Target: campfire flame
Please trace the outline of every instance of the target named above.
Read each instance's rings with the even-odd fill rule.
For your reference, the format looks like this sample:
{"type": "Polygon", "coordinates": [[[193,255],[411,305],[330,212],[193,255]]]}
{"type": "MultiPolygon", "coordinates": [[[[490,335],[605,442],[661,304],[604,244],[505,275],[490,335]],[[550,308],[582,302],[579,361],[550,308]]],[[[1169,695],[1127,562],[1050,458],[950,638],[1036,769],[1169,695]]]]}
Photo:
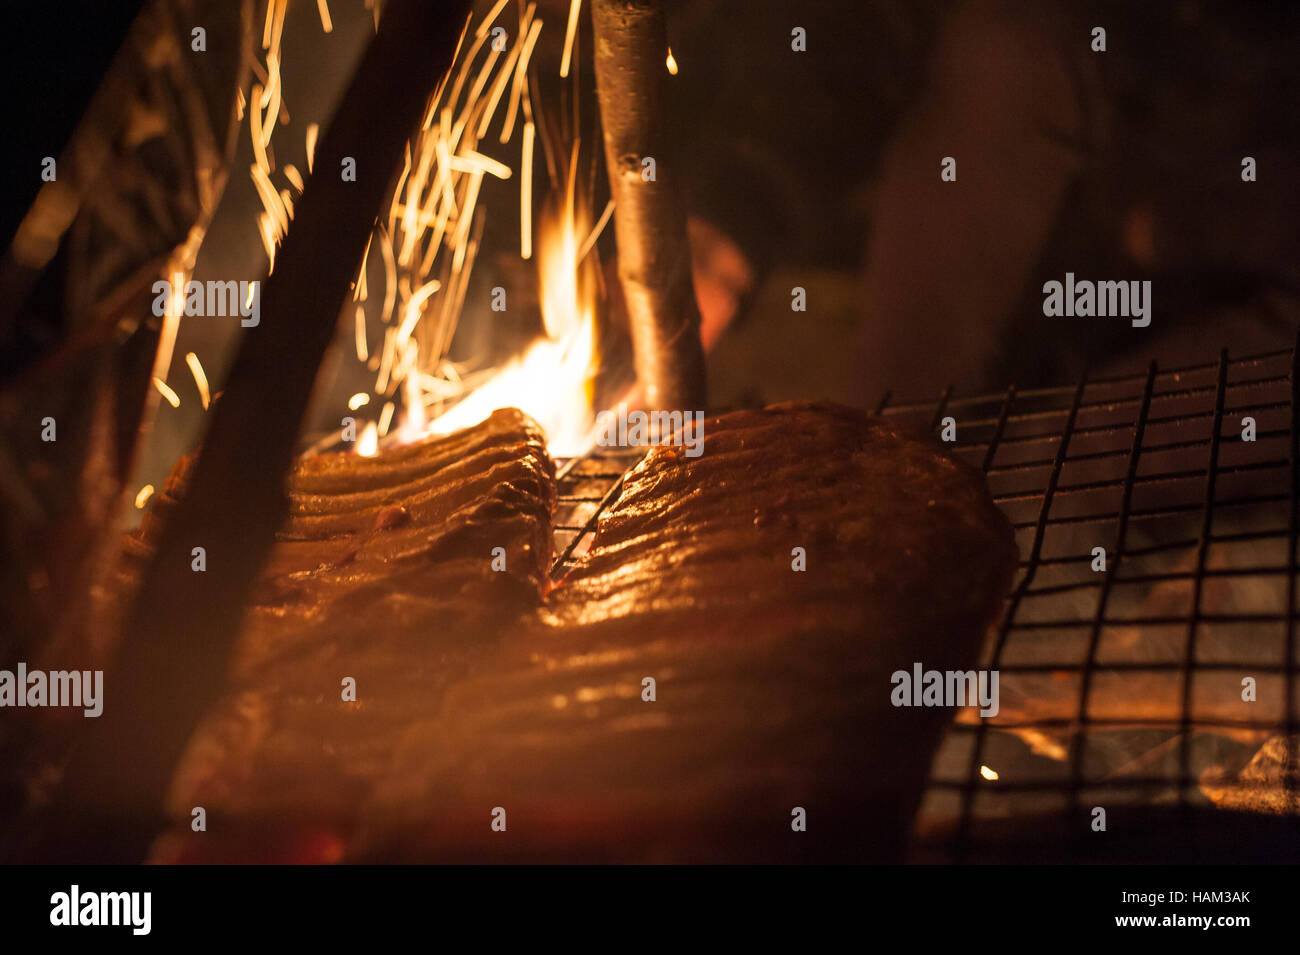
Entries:
{"type": "MultiPolygon", "coordinates": [[[[498,44],[491,29],[511,0],[498,0],[476,26],[467,21],[451,67],[431,95],[420,127],[409,140],[391,206],[371,235],[353,285],[356,359],[376,375],[373,396],[384,403],[377,427],[372,422],[353,444],[354,453],[373,456],[380,447],[474,426],[502,407],[519,407],[545,429],[551,454],[565,458],[587,451],[594,437],[593,393],[597,353],[595,322],[596,255],[587,256],[611,215],[608,207],[593,227],[588,202],[578,196],[579,138],[572,130],[568,163],[548,164],[554,191],[537,221],[533,215],[533,155],[538,136],[529,66],[542,26],[535,0],[515,0],[517,23],[509,43],[498,44]],[[520,258],[537,262],[544,334],[505,366],[479,370],[448,358],[481,241],[485,210],[478,202],[485,175],[519,183],[520,258]],[[507,146],[522,129],[518,168],[482,152],[500,111],[505,111],[496,142],[507,146]],[[383,266],[383,307],[370,308],[368,269],[375,248],[383,266]],[[370,318],[383,327],[381,348],[371,348],[370,318]]],[[[572,0],[566,40],[565,64],[575,60],[579,0],[572,0]]],[[[265,189],[268,210],[263,228],[270,256],[276,243],[273,191],[265,189]]],[[[279,94],[276,57],[256,105],[279,94]]],[[[308,129],[307,172],[313,165],[315,129],[308,129]]],[[[267,36],[274,41],[276,15],[268,14],[267,36]]],[[[274,102],[264,105],[268,122],[275,122],[274,102]]],[[[283,218],[292,219],[292,209],[286,202],[283,218]]],[[[349,410],[363,406],[354,394],[349,410]]],[[[268,0],[277,11],[286,0],[268,0]]]]}
{"type": "Polygon", "coordinates": [[[597,360],[593,283],[584,272],[582,251],[590,248],[586,209],[575,196],[576,160],[570,164],[567,190],[559,214],[543,221],[537,250],[541,309],[546,334],[477,389],[430,424],[427,433],[444,434],[478,424],[498,408],[517,407],[535,419],[547,435],[550,454],[559,457],[577,456],[587,450],[593,441],[594,418],[592,399],[597,360]]]}

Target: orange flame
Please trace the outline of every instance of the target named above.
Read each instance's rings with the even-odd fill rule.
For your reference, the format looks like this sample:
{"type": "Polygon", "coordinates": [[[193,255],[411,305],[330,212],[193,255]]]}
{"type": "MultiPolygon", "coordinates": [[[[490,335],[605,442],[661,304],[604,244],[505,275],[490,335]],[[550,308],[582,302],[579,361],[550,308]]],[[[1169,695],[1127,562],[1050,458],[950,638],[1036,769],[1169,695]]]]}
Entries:
{"type": "Polygon", "coordinates": [[[541,305],[545,334],[499,372],[440,417],[430,423],[428,433],[443,434],[478,424],[495,410],[515,406],[534,418],[546,433],[551,454],[558,457],[572,457],[587,451],[594,439],[593,387],[597,364],[594,288],[584,271],[580,249],[590,247],[588,214],[575,197],[576,162],[571,164],[568,188],[559,215],[543,221],[537,249],[541,305]]]}

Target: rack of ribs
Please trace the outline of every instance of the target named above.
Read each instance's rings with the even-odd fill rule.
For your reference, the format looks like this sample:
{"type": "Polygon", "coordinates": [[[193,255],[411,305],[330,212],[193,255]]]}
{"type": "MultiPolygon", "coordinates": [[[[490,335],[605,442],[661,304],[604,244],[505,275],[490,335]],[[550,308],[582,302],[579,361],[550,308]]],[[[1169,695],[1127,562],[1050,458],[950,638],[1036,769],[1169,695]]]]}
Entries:
{"type": "MultiPolygon", "coordinates": [[[[183,825],[184,837],[166,836],[155,849],[157,857],[214,861],[323,861],[333,858],[353,825],[356,809],[389,763],[406,727],[490,656],[508,626],[537,608],[548,571],[555,471],[538,427],[517,410],[502,410],[473,429],[392,449],[371,458],[338,453],[303,458],[288,478],[290,511],[256,587],[235,648],[227,692],[193,737],[171,788],[169,810],[183,825]],[[208,832],[193,833],[189,825],[194,806],[205,808],[208,832]]],[[[184,488],[190,463],[179,464],[136,538],[135,551],[141,557],[184,488]]]]}
{"type": "MultiPolygon", "coordinates": [[[[651,448],[602,517],[591,549],[567,577],[547,592],[555,474],[539,429],[517,410],[500,411],[478,427],[364,457],[329,454],[303,459],[289,477],[291,510],[245,617],[226,694],[197,731],[173,782],[169,808],[176,826],[153,847],[158,861],[617,861],[878,860],[898,857],[949,708],[894,708],[890,675],[920,662],[928,669],[968,670],[999,611],[1017,558],[1012,532],[975,471],[857,411],[832,405],[798,404],[706,418],[702,456],[668,445],[651,448]],[[206,832],[190,828],[195,807],[206,810],[206,832]]],[[[188,464],[181,463],[137,538],[141,555],[184,486],[188,464]]]]}
{"type": "Polygon", "coordinates": [[[685,861],[874,860],[897,858],[949,710],[892,707],[890,674],[920,661],[939,670],[972,668],[985,633],[997,618],[1017,558],[1013,535],[977,473],[867,416],[843,407],[804,404],[706,419],[703,454],[695,459],[668,445],[651,449],[602,518],[592,549],[534,615],[510,630],[485,664],[447,686],[436,708],[408,724],[395,757],[365,806],[352,857],[407,861],[685,861]]]}

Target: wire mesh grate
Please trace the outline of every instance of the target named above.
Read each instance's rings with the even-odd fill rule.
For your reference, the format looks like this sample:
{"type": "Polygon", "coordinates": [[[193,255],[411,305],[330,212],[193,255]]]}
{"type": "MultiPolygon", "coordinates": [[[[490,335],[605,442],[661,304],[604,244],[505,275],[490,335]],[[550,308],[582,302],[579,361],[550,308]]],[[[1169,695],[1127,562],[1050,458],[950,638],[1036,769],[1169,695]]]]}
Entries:
{"type": "Polygon", "coordinates": [[[550,572],[551,580],[559,580],[589,548],[601,513],[618,497],[627,474],[644,456],[645,448],[610,448],[594,447],[584,455],[560,461],[557,471],[558,494],[554,528],[554,558],[550,572]]]}
{"type": "MultiPolygon", "coordinates": [[[[1086,378],[1073,385],[963,397],[949,389],[927,402],[895,403],[887,393],[875,410],[902,429],[940,435],[946,423],[957,430],[950,452],[986,473],[991,494],[1015,528],[1022,563],[1000,624],[984,649],[981,666],[1000,673],[1000,708],[996,717],[980,718],[972,707],[960,710],[935,760],[916,830],[931,859],[964,858],[1005,833],[1005,820],[1055,812],[1076,821],[1095,804],[1191,807],[1299,815],[1296,763],[1298,665],[1295,632],[1298,451],[1296,349],[1285,349],[1166,370],[1153,363],[1135,375],[1086,378]]],[[[558,579],[585,550],[601,513],[618,496],[625,475],[641,458],[640,450],[598,449],[561,467],[553,578],[558,579]]]]}
{"type": "Polygon", "coordinates": [[[1022,557],[1018,579],[981,665],[1000,674],[1001,711],[986,719],[962,710],[936,760],[917,831],[959,858],[977,850],[1012,816],[1058,811],[1077,828],[1091,806],[1146,804],[1294,812],[1297,808],[1294,735],[1296,731],[1295,561],[1297,464],[1293,348],[1188,367],[1081,381],[1075,386],[956,399],[948,392],[928,403],[891,406],[887,395],[877,410],[903,424],[935,431],[944,423],[956,426],[955,455],[984,470],[994,498],[1015,526],[1022,557]]]}

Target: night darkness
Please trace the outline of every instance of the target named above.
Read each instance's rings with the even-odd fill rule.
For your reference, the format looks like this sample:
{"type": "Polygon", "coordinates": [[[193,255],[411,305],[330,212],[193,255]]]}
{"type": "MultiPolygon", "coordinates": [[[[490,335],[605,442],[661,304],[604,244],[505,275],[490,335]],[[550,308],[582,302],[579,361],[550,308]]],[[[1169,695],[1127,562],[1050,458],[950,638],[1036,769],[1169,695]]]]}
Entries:
{"type": "Polygon", "coordinates": [[[1211,0],[818,0],[9,0],[0,5],[5,126],[0,272],[0,860],[16,889],[0,892],[0,922],[55,930],[108,916],[112,890],[154,892],[152,934],[182,939],[230,913],[274,920],[298,942],[379,907],[397,923],[478,916],[456,893],[546,900],[567,941],[602,937],[583,920],[633,907],[654,930],[683,897],[724,912],[731,901],[678,867],[736,865],[740,925],[793,917],[805,949],[824,908],[1012,949],[1153,915],[1173,927],[1249,928],[1286,917],[1275,869],[1300,861],[1300,7],[1211,0]],[[891,866],[846,902],[783,879],[784,865],[891,866]],[[403,866],[575,866],[521,892],[403,866]]]}
{"type": "Polygon", "coordinates": [[[10,0],[0,14],[4,27],[1,43],[4,88],[11,91],[6,107],[6,146],[4,152],[5,190],[0,231],[8,240],[39,189],[40,177],[32,174],[46,155],[58,157],[141,5],[131,0],[100,2],[93,0],[60,0],[51,3],[38,0],[10,0]],[[55,35],[59,42],[48,42],[55,35]]]}

